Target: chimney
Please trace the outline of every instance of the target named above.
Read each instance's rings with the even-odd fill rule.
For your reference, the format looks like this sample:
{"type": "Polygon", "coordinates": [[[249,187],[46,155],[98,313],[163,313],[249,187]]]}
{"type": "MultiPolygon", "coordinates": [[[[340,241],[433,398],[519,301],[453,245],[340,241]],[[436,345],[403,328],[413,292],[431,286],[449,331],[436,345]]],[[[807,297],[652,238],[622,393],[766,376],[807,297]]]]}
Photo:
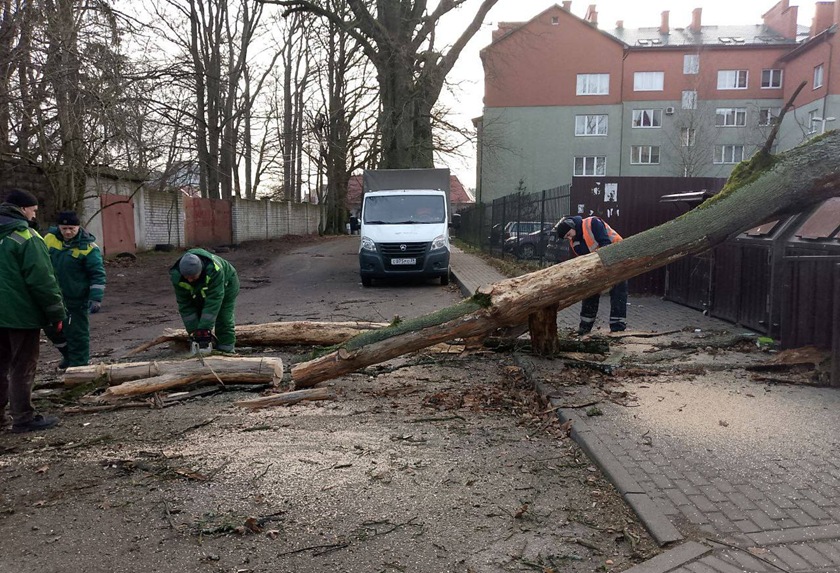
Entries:
{"type": "Polygon", "coordinates": [[[781,0],[762,16],[764,25],[776,31],[786,38],[795,40],[797,37],[797,29],[798,7],[789,5],[789,0],[781,0]]]}
{"type": "Polygon", "coordinates": [[[701,20],[702,8],[695,8],[692,12],[692,20],[690,25],[689,30],[694,33],[700,33],[701,29],[701,20]]]}
{"type": "Polygon", "coordinates": [[[597,27],[598,23],[597,18],[596,4],[591,4],[588,8],[584,19],[588,22],[597,27]]]}
{"type": "Polygon", "coordinates": [[[834,23],[836,14],[836,7],[834,2],[816,2],[815,5],[815,15],[814,15],[810,32],[810,36],[812,37],[822,32],[828,28],[834,23]]]}
{"type": "Polygon", "coordinates": [[[660,34],[665,35],[669,35],[669,11],[665,10],[667,11],[662,11],[661,16],[661,22],[659,30],[660,34]]]}
{"type": "Polygon", "coordinates": [[[618,20],[616,23],[616,29],[621,30],[623,29],[623,20],[618,20]]]}
{"type": "Polygon", "coordinates": [[[572,11],[571,10],[571,4],[572,4],[571,0],[567,0],[562,2],[562,9],[568,12],[572,11]]]}

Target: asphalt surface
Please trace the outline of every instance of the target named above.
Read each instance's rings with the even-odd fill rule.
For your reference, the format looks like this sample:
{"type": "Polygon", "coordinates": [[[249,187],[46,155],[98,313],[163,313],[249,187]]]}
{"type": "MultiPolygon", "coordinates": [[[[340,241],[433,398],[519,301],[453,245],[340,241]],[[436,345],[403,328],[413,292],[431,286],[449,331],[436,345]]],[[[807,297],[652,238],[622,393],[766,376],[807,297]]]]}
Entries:
{"type": "MultiPolygon", "coordinates": [[[[608,402],[599,406],[604,415],[584,418],[575,410],[559,410],[560,418],[574,421],[572,436],[609,478],[666,552],[631,569],[627,573],[840,573],[840,390],[807,386],[762,385],[738,378],[739,373],[723,370],[701,382],[687,378],[671,384],[635,387],[639,407],[629,409],[608,402]]],[[[738,327],[656,297],[631,297],[628,303],[628,329],[655,332],[681,329],[738,331],[738,327]]],[[[466,297],[480,287],[506,278],[479,258],[456,249],[452,258],[452,274],[466,297]]],[[[571,329],[577,327],[579,304],[559,312],[558,327],[571,329]]],[[[607,332],[608,299],[603,301],[594,332],[607,332]]]]}

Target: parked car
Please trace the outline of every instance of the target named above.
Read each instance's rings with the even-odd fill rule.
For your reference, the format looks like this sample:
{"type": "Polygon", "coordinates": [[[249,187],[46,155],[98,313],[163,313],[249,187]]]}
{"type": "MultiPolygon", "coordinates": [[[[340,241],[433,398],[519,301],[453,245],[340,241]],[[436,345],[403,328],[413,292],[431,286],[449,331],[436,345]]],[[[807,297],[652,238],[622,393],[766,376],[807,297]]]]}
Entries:
{"type": "MultiPolygon", "coordinates": [[[[538,231],[541,224],[539,221],[511,221],[502,226],[501,222],[491,226],[489,241],[492,246],[500,247],[505,247],[507,240],[513,237],[517,237],[538,231]]],[[[550,227],[550,223],[543,223],[543,226],[547,225],[550,227]]]]}
{"type": "MultiPolygon", "coordinates": [[[[540,229],[540,224],[538,221],[534,226],[532,231],[528,232],[521,231],[517,234],[513,234],[504,240],[503,251],[513,253],[517,258],[526,259],[541,258],[544,254],[552,232],[553,223],[542,223],[542,229],[540,229]]],[[[523,226],[522,221],[519,226],[523,226]]]]}

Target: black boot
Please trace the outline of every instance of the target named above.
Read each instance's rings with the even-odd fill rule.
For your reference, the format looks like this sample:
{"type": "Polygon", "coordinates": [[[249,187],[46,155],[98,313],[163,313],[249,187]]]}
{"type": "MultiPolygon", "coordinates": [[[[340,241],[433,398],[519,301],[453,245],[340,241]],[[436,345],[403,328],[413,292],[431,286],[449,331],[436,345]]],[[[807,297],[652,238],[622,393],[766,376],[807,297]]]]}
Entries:
{"type": "Polygon", "coordinates": [[[62,356],[62,359],[58,365],[58,368],[63,370],[68,368],[70,363],[68,355],[68,352],[66,348],[59,349],[62,356]]]}

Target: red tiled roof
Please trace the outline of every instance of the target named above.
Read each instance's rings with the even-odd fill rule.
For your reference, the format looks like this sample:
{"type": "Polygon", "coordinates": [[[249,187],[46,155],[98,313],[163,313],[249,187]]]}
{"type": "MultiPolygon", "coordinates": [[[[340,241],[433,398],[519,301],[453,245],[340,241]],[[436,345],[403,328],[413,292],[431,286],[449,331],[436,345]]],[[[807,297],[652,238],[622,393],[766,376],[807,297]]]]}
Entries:
{"type": "MultiPolygon", "coordinates": [[[[456,175],[450,175],[450,200],[453,206],[453,212],[464,206],[474,204],[475,200],[471,198],[462,184],[456,175]]],[[[361,206],[361,200],[363,192],[363,175],[354,175],[349,179],[346,198],[346,207],[351,210],[358,210],[361,206]]]]}

